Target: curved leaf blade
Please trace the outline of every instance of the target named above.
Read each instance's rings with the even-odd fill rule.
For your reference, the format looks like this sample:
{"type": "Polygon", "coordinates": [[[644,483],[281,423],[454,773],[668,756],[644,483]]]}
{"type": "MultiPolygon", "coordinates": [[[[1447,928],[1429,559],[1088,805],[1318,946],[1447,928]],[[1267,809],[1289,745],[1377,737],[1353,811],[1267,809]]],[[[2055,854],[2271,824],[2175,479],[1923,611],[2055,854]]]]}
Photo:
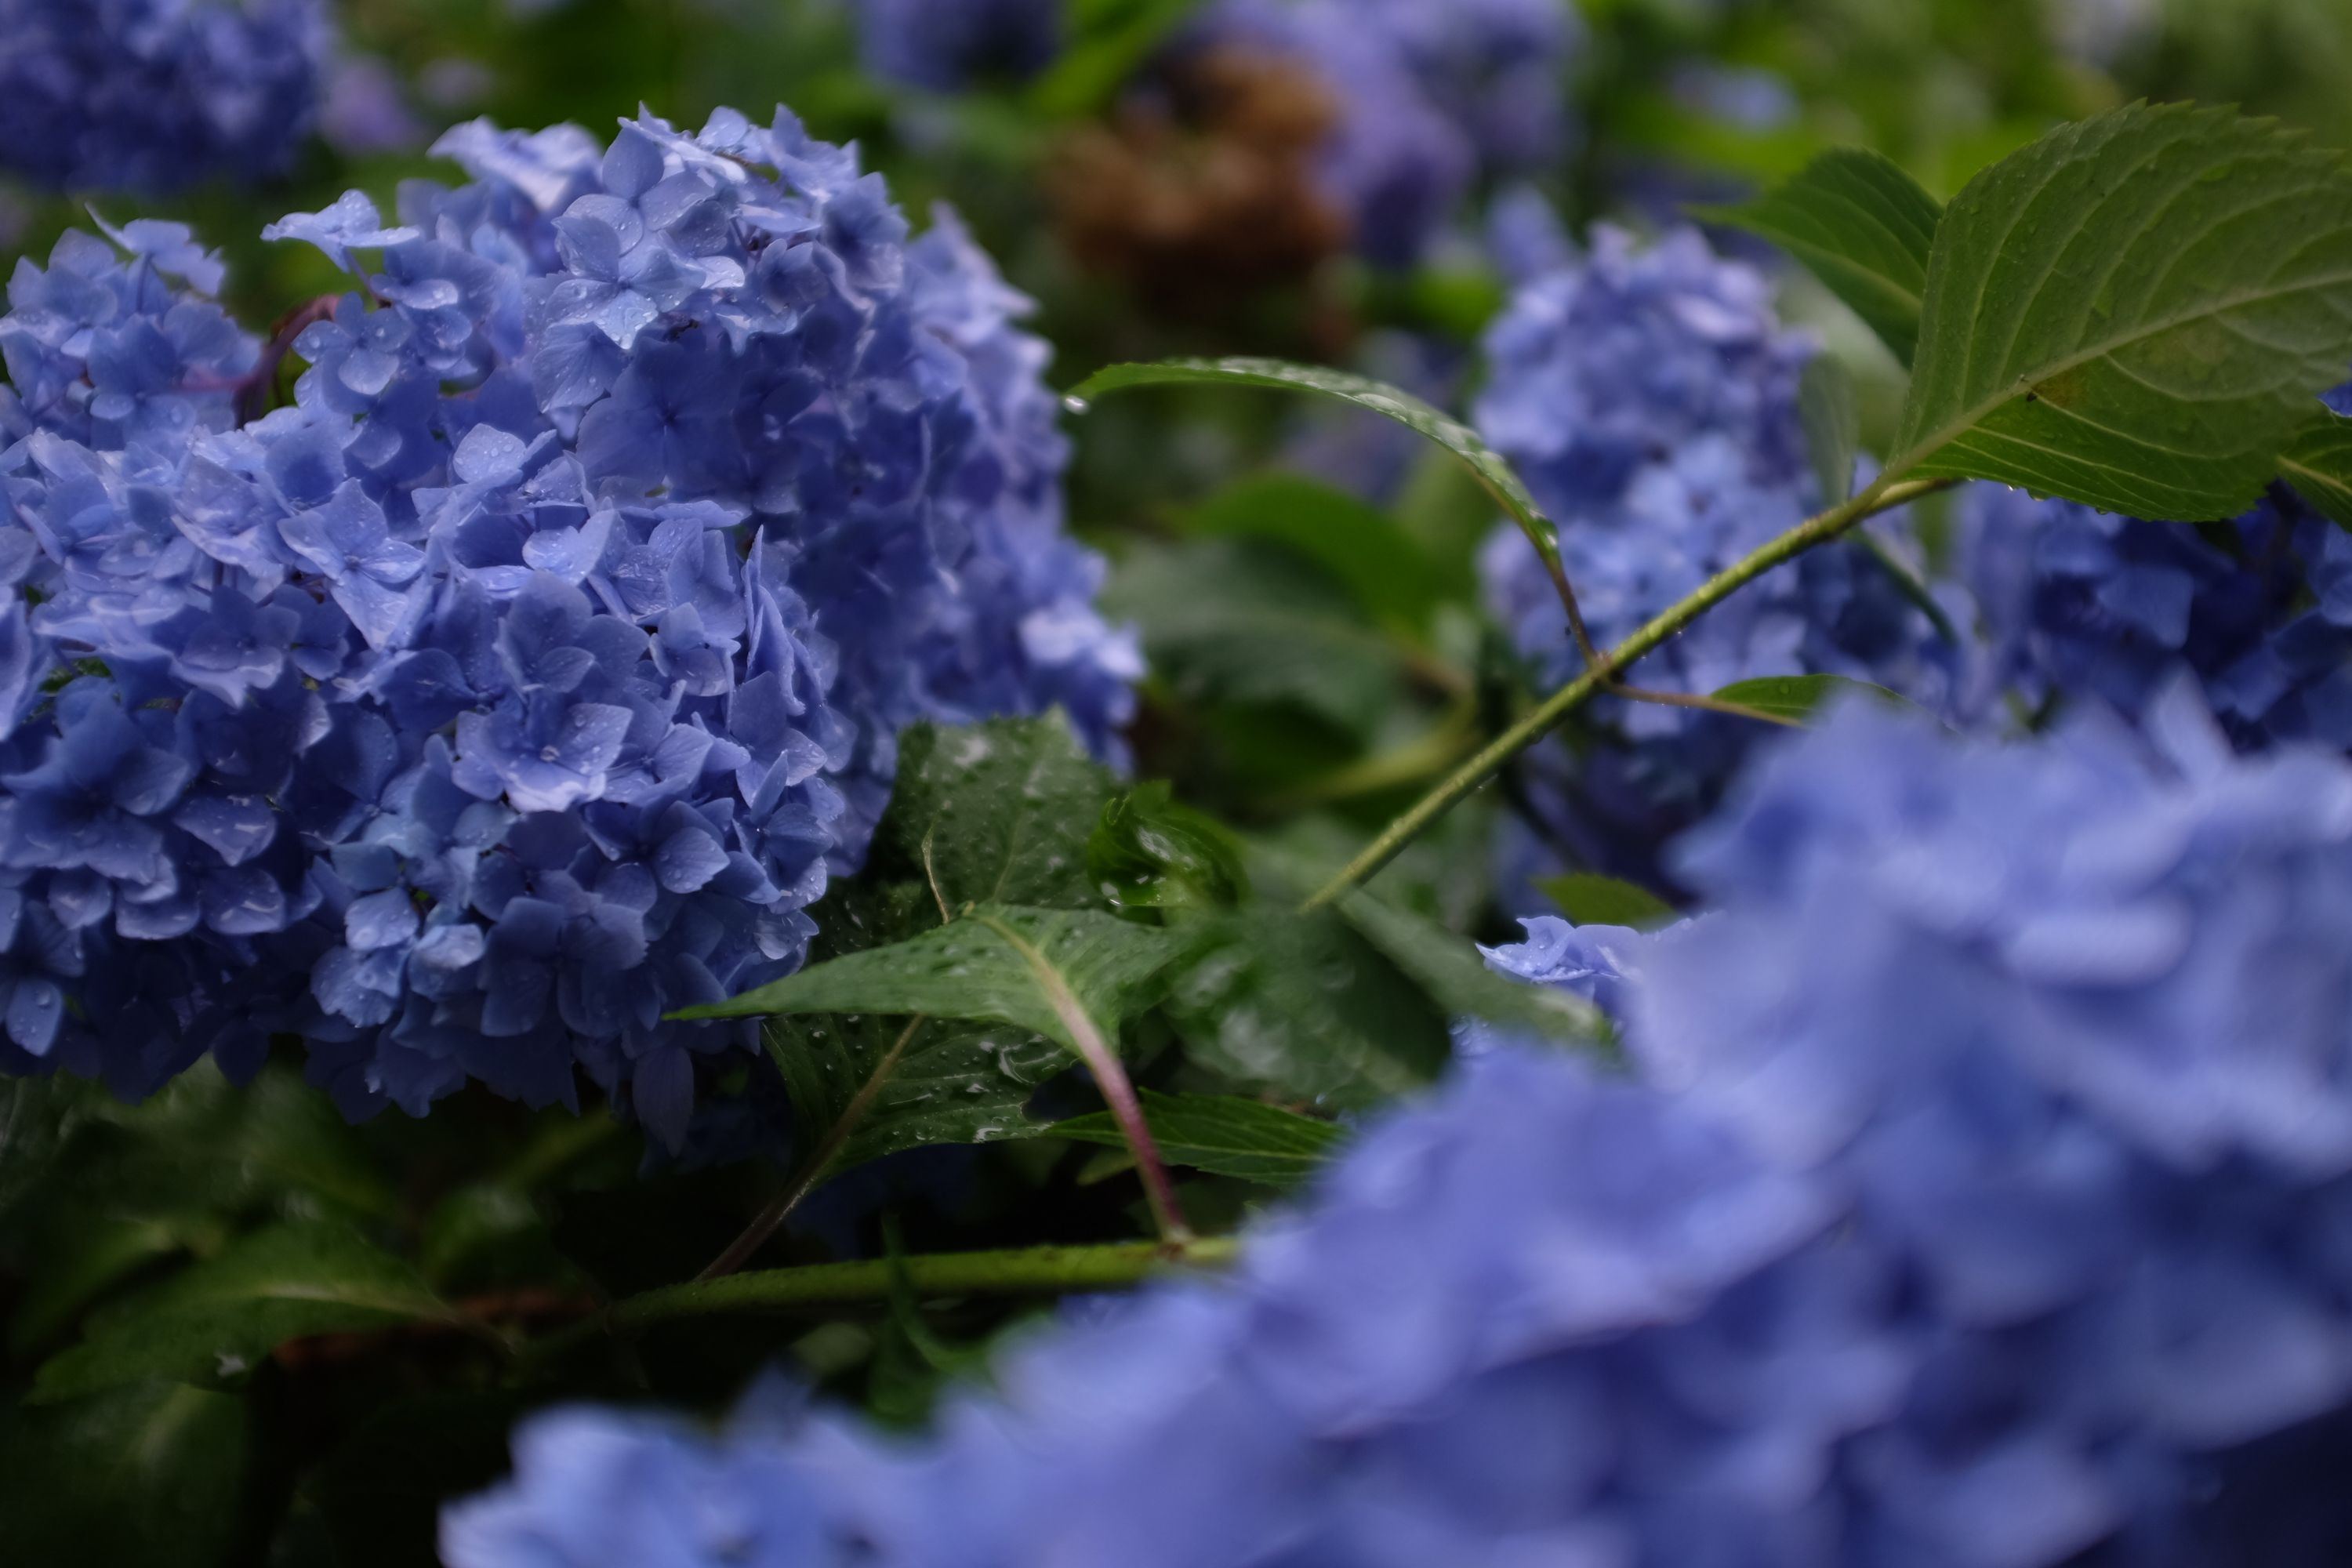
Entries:
{"type": "Polygon", "coordinates": [[[1186,939],[1173,931],[1127,921],[1108,913],[981,906],[965,918],[893,944],[843,955],[723,1003],[688,1009],[674,1016],[682,1019],[813,1014],[914,1016],[999,1023],[1047,1037],[1076,1052],[1079,1047],[1066,1007],[1073,999],[1103,1035],[1110,1037],[1152,982],[1185,948],[1186,939]]]}
{"type": "Polygon", "coordinates": [[[1177,384],[1243,385],[1313,393],[1348,403],[1400,423],[1456,456],[1524,532],[1551,571],[1560,570],[1557,531],[1510,466],[1475,432],[1423,400],[1392,385],[1345,372],[1267,358],[1233,357],[1219,359],[1182,358],[1148,363],[1118,363],[1100,369],[1071,391],[1071,396],[1081,403],[1132,387],[1177,384]]]}
{"type": "Polygon", "coordinates": [[[1818,353],[1809,361],[1801,375],[1799,389],[1800,416],[1809,458],[1826,506],[1843,504],[1853,494],[1861,436],[1859,412],[1852,376],[1842,362],[1825,353],[1818,353]]]}
{"type": "Polygon", "coordinates": [[[320,1334],[366,1331],[420,1321],[454,1321],[455,1316],[405,1264],[342,1226],[296,1221],[257,1233],[170,1281],[40,1368],[33,1398],[47,1402],[159,1378],[210,1388],[230,1384],[288,1341],[320,1334]]]}
{"type": "Polygon", "coordinates": [[[1535,887],[1559,905],[1571,923],[1578,925],[1612,925],[1643,930],[1664,926],[1680,918],[1680,912],[1650,890],[1628,881],[1591,873],[1571,873],[1536,880],[1535,887]]]}
{"type": "Polygon", "coordinates": [[[1885,687],[1843,677],[1818,674],[1759,678],[1734,683],[1712,694],[1717,699],[1756,710],[1795,723],[1806,722],[1831,700],[1843,696],[1865,696],[1890,706],[1906,710],[1916,708],[1907,699],[1885,687]]]}
{"type": "Polygon", "coordinates": [[[1086,847],[1093,825],[1114,792],[1109,773],[1087,754],[1059,711],[1041,717],[992,720],[967,726],[917,725],[902,734],[892,802],[877,832],[876,864],[925,882],[951,910],[969,902],[1083,909],[1097,902],[1087,877],[1086,847]]]}
{"type": "Polygon", "coordinates": [[[2352,531],[2352,419],[2329,412],[2312,424],[2280,455],[2279,472],[2306,501],[2339,525],[2352,531]]]}
{"type": "Polygon", "coordinates": [[[1930,255],[1943,208],[1897,165],[1875,152],[1842,148],[1823,154],[1753,202],[1733,206],[1699,209],[1699,216],[1754,232],[1789,252],[1863,319],[1906,367],[1913,363],[1919,331],[1930,255]]]}
{"type": "Polygon", "coordinates": [[[1916,368],[1887,477],[1985,478],[2144,518],[2196,521],[2233,515],[2256,502],[2315,393],[2340,381],[2352,353],[2352,166],[2271,123],[2186,106],[2133,107],[2063,128],[1977,176],[1947,210],[1931,259],[1916,368]]]}
{"type": "MultiPolygon", "coordinates": [[[[1172,1095],[1142,1089],[1138,1094],[1155,1143],[1169,1164],[1271,1184],[1289,1184],[1308,1176],[1326,1160],[1344,1133],[1340,1126],[1246,1098],[1192,1094],[1172,1095]]],[[[1063,1120],[1043,1130],[1049,1136],[1120,1148],[1126,1144],[1116,1121],[1106,1111],[1063,1120]]]]}

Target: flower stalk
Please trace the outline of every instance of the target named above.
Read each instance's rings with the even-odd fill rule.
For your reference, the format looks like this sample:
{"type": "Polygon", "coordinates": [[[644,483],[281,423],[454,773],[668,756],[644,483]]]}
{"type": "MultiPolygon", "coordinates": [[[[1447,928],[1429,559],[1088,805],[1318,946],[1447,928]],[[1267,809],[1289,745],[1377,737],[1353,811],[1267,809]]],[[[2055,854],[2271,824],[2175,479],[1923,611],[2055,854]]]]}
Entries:
{"type": "Polygon", "coordinates": [[[1516,758],[1594,696],[1617,690],[1615,677],[1745,585],[1777,566],[1841,535],[1864,520],[1950,487],[1956,480],[1936,479],[1890,483],[1883,479],[1849,500],[1822,512],[1772,540],[1714,576],[1607,652],[1596,654],[1587,668],[1489,743],[1393,822],[1302,906],[1310,910],[1326,907],[1374,876],[1449,809],[1485,785],[1516,758]]]}

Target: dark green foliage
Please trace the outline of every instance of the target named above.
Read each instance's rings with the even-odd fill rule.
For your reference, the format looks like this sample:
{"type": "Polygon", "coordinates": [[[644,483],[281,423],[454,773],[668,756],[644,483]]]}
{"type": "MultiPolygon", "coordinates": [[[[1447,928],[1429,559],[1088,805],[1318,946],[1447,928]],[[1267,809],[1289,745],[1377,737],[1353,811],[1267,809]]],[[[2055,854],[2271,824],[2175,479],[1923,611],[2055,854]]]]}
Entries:
{"type": "Polygon", "coordinates": [[[1096,889],[1117,911],[1136,916],[1148,911],[1161,918],[1231,908],[1247,894],[1249,883],[1238,847],[1227,831],[1205,815],[1176,803],[1165,782],[1142,785],[1108,805],[1087,843],[1087,874],[1096,889]]]}
{"type": "Polygon", "coordinates": [[[1702,215],[1750,230],[1790,251],[1871,326],[1905,365],[1911,364],[1919,333],[1929,258],[1941,213],[1938,204],[1894,162],[1873,152],[1841,148],[1825,153],[1752,203],[1709,210],[1702,215]]]}
{"type": "Polygon", "coordinates": [[[2316,418],[2281,453],[2280,472],[2305,500],[2340,525],[2352,530],[2352,420],[2328,410],[2316,418]]]}
{"type": "MultiPolygon", "coordinates": [[[[1145,1091],[1142,1097],[1146,1117],[1161,1154],[1171,1164],[1274,1185],[1286,1185],[1309,1176],[1331,1152],[1343,1133],[1337,1125],[1261,1101],[1231,1096],[1171,1095],[1145,1091]]],[[[1108,1113],[1096,1113],[1058,1121],[1051,1128],[1052,1136],[1123,1148],[1124,1139],[1108,1113]]]]}
{"type": "Polygon", "coordinates": [[[1648,930],[1672,921],[1677,915],[1673,907],[1645,889],[1628,881],[1589,873],[1579,873],[1541,879],[1536,886],[1557,904],[1571,923],[1612,925],[1648,930]]]}

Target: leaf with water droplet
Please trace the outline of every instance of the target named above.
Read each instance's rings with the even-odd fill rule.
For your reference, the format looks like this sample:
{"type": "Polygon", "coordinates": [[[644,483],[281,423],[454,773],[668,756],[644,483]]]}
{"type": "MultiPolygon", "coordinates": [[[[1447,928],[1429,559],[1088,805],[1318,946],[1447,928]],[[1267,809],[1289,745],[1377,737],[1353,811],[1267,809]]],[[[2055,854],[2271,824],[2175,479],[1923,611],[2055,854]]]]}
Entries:
{"type": "Polygon", "coordinates": [[[1057,982],[1109,1038],[1129,1015],[1152,999],[1154,982],[1186,950],[1186,941],[1175,932],[1121,921],[1103,912],[981,905],[950,924],[890,945],[835,957],[726,1002],[682,1010],[680,1019],[849,1013],[954,1018],[1005,1024],[1052,1038],[1075,1051],[1078,1047],[1053,987],[1057,982]]]}
{"type": "Polygon", "coordinates": [[[1100,907],[1085,867],[1087,835],[1115,789],[1109,773],[1087,756],[1059,713],[1036,718],[1000,719],[967,727],[916,726],[902,733],[895,792],[869,860],[868,878],[908,880],[932,887],[950,912],[966,903],[1000,903],[1074,909],[1100,907]]]}
{"type": "Polygon", "coordinates": [[[1090,881],[1118,913],[1145,920],[1232,908],[1247,895],[1247,879],[1236,843],[1223,828],[1203,814],[1176,803],[1166,782],[1145,784],[1106,806],[1087,847],[1087,868],[1090,881]]]}
{"type": "Polygon", "coordinates": [[[1347,1109],[1369,1106],[1430,1080],[1442,1068],[1450,1049],[1447,1016],[1423,990],[1337,913],[1248,908],[1190,926],[1200,943],[1172,975],[1164,1006],[1196,1060],[1248,1087],[1347,1109]]]}

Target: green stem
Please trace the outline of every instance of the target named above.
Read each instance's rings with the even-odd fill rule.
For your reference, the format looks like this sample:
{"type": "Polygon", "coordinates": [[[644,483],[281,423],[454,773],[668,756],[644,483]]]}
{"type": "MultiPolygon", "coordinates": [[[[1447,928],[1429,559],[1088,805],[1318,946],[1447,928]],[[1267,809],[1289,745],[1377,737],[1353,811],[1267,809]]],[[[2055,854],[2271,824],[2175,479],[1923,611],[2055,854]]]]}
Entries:
{"type": "Polygon", "coordinates": [[[749,1261],[827,1174],[916,1037],[929,1020],[921,1015],[910,1020],[835,1121],[816,1149],[784,1190],[696,1279],[703,1282],[737,1272],[749,1261]]]}
{"type": "Polygon", "coordinates": [[[629,1298],[526,1348],[525,1361],[541,1365],[600,1334],[626,1334],[671,1321],[740,1312],[788,1311],[887,1300],[896,1280],[920,1297],[1055,1294],[1129,1287],[1171,1265],[1223,1266],[1237,1256],[1238,1243],[1232,1237],[1199,1237],[1179,1244],[1143,1242],[928,1255],[743,1272],[666,1287],[629,1298]]]}
{"type": "Polygon", "coordinates": [[[1395,821],[1304,905],[1308,910],[1324,907],[1374,876],[1441,816],[1491,780],[1516,757],[1592,697],[1606,690],[1622,670],[1668,640],[1708,610],[1764,573],[1838,535],[1867,517],[1898,507],[1957,482],[1944,479],[1889,484],[1883,479],[1850,500],[1803,522],[1711,578],[1609,651],[1476,754],[1395,821]]]}

